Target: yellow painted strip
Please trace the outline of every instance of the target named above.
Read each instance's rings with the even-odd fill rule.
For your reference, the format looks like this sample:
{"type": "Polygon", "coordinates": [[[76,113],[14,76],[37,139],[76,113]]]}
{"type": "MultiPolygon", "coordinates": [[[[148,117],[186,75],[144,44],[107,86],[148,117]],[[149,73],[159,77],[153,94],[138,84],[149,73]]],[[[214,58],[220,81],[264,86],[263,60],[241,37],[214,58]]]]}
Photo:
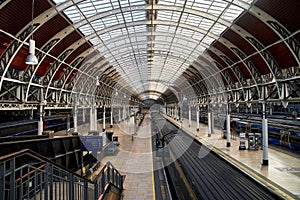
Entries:
{"type": "MultiPolygon", "coordinates": [[[[152,141],[152,137],[151,138],[150,136],[150,146],[151,152],[152,166],[152,188],[153,196],[153,200],[157,200],[156,199],[155,193],[156,195],[155,190],[155,185],[154,176],[154,172],[153,163],[154,165],[153,160],[153,154],[152,141]]],[[[152,136],[152,135],[150,131],[150,135],[152,136]]],[[[153,130],[149,130],[151,131],[153,130]]]]}

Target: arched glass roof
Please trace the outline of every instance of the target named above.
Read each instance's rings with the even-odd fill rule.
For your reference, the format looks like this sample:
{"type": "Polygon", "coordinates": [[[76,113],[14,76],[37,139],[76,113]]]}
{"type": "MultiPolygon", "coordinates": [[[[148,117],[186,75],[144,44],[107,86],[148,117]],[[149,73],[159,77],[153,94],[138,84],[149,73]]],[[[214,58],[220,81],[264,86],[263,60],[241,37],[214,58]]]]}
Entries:
{"type": "MultiPolygon", "coordinates": [[[[167,89],[166,84],[173,84],[191,64],[199,58],[206,50],[232,23],[245,10],[249,9],[254,0],[235,0],[231,1],[227,0],[168,0],[150,1],[140,0],[94,0],[74,1],[71,6],[67,6],[70,2],[66,0],[54,0],[55,4],[61,5],[65,4],[66,6],[63,10],[64,14],[73,22],[86,37],[119,73],[126,82],[133,90],[137,94],[143,93],[143,91],[156,91],[163,94],[167,89]]],[[[158,95],[152,95],[154,98],[158,95]]]]}

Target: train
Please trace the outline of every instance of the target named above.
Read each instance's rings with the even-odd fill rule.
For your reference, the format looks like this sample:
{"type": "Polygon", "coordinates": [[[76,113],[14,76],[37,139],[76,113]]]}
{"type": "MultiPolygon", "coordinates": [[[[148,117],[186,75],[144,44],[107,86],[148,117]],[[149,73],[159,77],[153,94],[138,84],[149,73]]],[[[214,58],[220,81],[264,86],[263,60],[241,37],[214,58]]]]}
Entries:
{"type": "MultiPolygon", "coordinates": [[[[11,122],[1,123],[0,126],[0,137],[25,136],[23,135],[37,135],[38,129],[38,121],[36,120],[22,120],[24,121],[11,122]]],[[[44,118],[43,121],[43,129],[46,130],[52,130],[55,132],[67,129],[67,125],[68,121],[70,122],[70,126],[72,129],[73,125],[73,118],[74,117],[70,116],[69,117],[64,115],[65,116],[49,116],[44,118]]]]}
{"type": "MultiPolygon", "coordinates": [[[[7,121],[3,123],[0,123],[0,138],[3,137],[11,137],[20,136],[33,135],[37,135],[38,129],[38,120],[36,119],[29,120],[25,118],[25,120],[16,119],[14,115],[13,118],[7,120],[19,120],[17,121],[7,121]]],[[[51,116],[44,116],[43,119],[43,129],[44,131],[51,130],[55,132],[63,130],[67,130],[67,128],[73,128],[73,115],[69,113],[65,113],[63,114],[59,114],[51,116]],[[69,123],[70,126],[68,126],[68,121],[69,123]]],[[[83,120],[83,115],[81,111],[77,116],[77,125],[81,125],[84,123],[83,120]]],[[[97,117],[100,121],[103,117],[103,108],[99,108],[98,110],[97,108],[97,117]]],[[[89,112],[87,111],[85,115],[85,122],[89,122],[89,112]]],[[[110,117],[110,111],[108,108],[106,114],[107,121],[110,117]]],[[[35,117],[38,118],[38,115],[35,117]]]]}
{"type": "MultiPolygon", "coordinates": [[[[290,150],[294,150],[299,151],[300,149],[300,128],[295,122],[291,122],[290,120],[286,121],[282,121],[278,119],[272,118],[269,120],[268,131],[268,140],[269,144],[271,144],[283,146],[289,148],[290,150]]],[[[262,133],[262,126],[261,121],[262,120],[257,117],[251,119],[251,116],[250,119],[233,118],[231,122],[231,127],[234,132],[238,134],[242,132],[246,133],[246,135],[249,133],[262,133]]]]}
{"type": "MultiPolygon", "coordinates": [[[[296,115],[292,113],[280,112],[273,112],[273,115],[268,115],[268,140],[269,144],[272,144],[286,147],[292,150],[300,151],[300,118],[296,115]]],[[[242,132],[246,133],[246,135],[249,133],[262,133],[262,126],[261,124],[262,118],[260,114],[240,113],[231,113],[231,120],[230,124],[231,128],[237,135],[242,132]]],[[[225,114],[214,114],[214,127],[225,130],[226,128],[226,118],[225,114]]],[[[199,112],[199,122],[206,124],[208,123],[207,112],[199,112]]],[[[191,115],[192,120],[196,120],[196,112],[192,112],[191,115]]],[[[188,118],[188,112],[183,112],[183,117],[188,118]]]]}

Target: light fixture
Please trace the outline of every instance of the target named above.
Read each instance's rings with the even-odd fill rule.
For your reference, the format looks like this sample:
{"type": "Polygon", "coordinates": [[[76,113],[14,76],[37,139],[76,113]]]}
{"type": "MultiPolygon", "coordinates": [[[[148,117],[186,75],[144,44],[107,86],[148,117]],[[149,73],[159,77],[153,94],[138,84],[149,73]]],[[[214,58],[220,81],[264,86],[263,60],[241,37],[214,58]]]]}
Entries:
{"type": "MultiPolygon", "coordinates": [[[[26,63],[28,65],[34,65],[38,64],[38,60],[36,56],[35,55],[35,41],[33,39],[33,35],[32,33],[32,38],[29,39],[29,54],[26,58],[25,64],[26,63]]],[[[32,2],[32,17],[31,26],[33,27],[34,10],[34,0],[32,2]]]]}
{"type": "Polygon", "coordinates": [[[35,41],[33,39],[29,39],[29,54],[26,58],[26,59],[25,63],[29,65],[36,65],[38,62],[38,60],[36,56],[35,55],[35,41]]]}

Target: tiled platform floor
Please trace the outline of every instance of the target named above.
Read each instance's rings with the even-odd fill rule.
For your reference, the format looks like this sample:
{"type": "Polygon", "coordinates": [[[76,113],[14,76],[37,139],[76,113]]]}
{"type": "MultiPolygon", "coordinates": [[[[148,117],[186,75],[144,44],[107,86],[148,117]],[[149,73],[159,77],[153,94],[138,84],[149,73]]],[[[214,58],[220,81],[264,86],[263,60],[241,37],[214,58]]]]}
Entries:
{"type": "MultiPolygon", "coordinates": [[[[118,140],[120,144],[114,156],[108,156],[104,157],[101,161],[101,165],[104,165],[109,160],[114,166],[121,174],[126,176],[124,183],[123,200],[150,200],[155,199],[153,173],[152,149],[151,136],[151,125],[149,115],[146,115],[145,119],[135,135],[132,138],[133,128],[133,118],[121,122],[117,124],[114,124],[113,128],[109,128],[109,124],[106,124],[106,130],[114,132],[113,136],[118,136],[118,140]]],[[[78,126],[78,133],[81,135],[86,135],[90,129],[89,124],[78,126]]],[[[55,137],[59,137],[60,135],[64,135],[67,133],[64,131],[59,131],[61,132],[55,133],[55,137]]],[[[103,126],[102,124],[98,123],[98,130],[102,130],[103,126]]]]}

